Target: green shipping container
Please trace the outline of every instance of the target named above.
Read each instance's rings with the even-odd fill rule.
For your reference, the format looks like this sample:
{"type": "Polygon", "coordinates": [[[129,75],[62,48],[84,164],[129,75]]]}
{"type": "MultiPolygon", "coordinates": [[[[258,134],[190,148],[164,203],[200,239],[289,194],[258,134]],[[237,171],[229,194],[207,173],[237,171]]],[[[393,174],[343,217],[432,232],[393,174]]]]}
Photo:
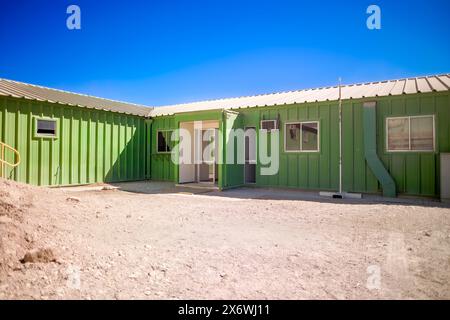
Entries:
{"type": "MultiPolygon", "coordinates": [[[[347,192],[368,193],[381,193],[383,189],[374,172],[369,166],[365,156],[364,139],[365,131],[363,117],[364,110],[363,106],[364,102],[376,101],[376,145],[377,155],[387,172],[394,180],[397,193],[417,196],[440,197],[440,174],[439,153],[450,152],[450,97],[448,91],[440,92],[411,94],[361,99],[351,99],[343,100],[342,108],[343,118],[342,136],[343,178],[343,190],[347,192]],[[415,117],[417,116],[432,116],[434,120],[434,149],[429,151],[415,151],[395,152],[387,151],[386,129],[386,119],[392,117],[415,117]]],[[[253,127],[260,130],[261,120],[278,120],[280,129],[279,140],[279,172],[274,175],[260,175],[261,162],[257,161],[256,172],[256,182],[250,186],[292,188],[310,190],[339,191],[339,112],[338,101],[320,102],[233,109],[239,114],[239,120],[231,123],[229,117],[221,122],[221,129],[231,125],[235,128],[253,127]],[[307,121],[318,122],[319,142],[319,150],[312,152],[286,152],[284,144],[286,123],[307,121]]],[[[152,138],[153,147],[151,152],[152,174],[153,179],[178,182],[178,166],[172,163],[169,154],[158,153],[156,149],[156,136],[158,130],[172,130],[179,127],[180,115],[160,115],[153,119],[152,138]]],[[[219,166],[219,176],[218,187],[223,188],[235,187],[245,185],[243,165],[224,165],[219,166]]],[[[208,113],[200,112],[181,113],[185,119],[198,121],[221,119],[212,110],[208,113]]],[[[224,132],[222,134],[223,146],[227,144],[228,138],[224,132]]],[[[220,147],[219,154],[225,156],[226,148],[220,147]]]]}
{"type": "MultiPolygon", "coordinates": [[[[20,165],[14,169],[6,166],[5,177],[18,181],[36,185],[47,186],[87,184],[101,182],[112,182],[138,180],[145,179],[147,170],[146,163],[146,118],[139,116],[119,113],[26,99],[0,96],[0,140],[19,151],[21,159],[20,165]],[[38,135],[36,122],[41,119],[48,120],[55,120],[56,132],[54,136],[38,135]]],[[[14,155],[11,151],[5,155],[8,162],[14,162],[14,155]]]]}

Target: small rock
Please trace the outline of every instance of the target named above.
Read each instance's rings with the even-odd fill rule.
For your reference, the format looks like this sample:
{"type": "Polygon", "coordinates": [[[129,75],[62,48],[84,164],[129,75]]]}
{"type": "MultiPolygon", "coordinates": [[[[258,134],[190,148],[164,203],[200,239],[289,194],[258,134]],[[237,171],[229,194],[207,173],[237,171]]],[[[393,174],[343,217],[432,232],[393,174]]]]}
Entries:
{"type": "Polygon", "coordinates": [[[427,231],[425,231],[424,234],[425,236],[430,237],[431,237],[431,232],[427,231]]]}
{"type": "Polygon", "coordinates": [[[23,270],[23,266],[21,264],[17,264],[19,265],[15,265],[13,268],[13,271],[19,271],[23,270]]]}
{"type": "Polygon", "coordinates": [[[150,291],[146,291],[143,293],[147,296],[149,296],[153,293],[150,291]]]}
{"type": "Polygon", "coordinates": [[[80,198],[71,196],[72,197],[68,197],[66,200],[68,201],[77,202],[77,203],[81,201],[80,198]]]}
{"type": "Polygon", "coordinates": [[[30,243],[34,241],[34,240],[32,235],[27,233],[24,238],[26,241],[30,243]]]}
{"type": "Polygon", "coordinates": [[[131,218],[133,216],[131,214],[127,214],[126,217],[127,218],[131,218]]]}
{"type": "Polygon", "coordinates": [[[22,259],[19,261],[22,263],[42,263],[57,262],[57,260],[52,250],[47,248],[45,249],[39,249],[31,251],[26,253],[22,259]]]}
{"type": "Polygon", "coordinates": [[[104,191],[109,190],[114,190],[116,189],[112,186],[102,186],[104,187],[100,190],[106,190],[104,191]]]}

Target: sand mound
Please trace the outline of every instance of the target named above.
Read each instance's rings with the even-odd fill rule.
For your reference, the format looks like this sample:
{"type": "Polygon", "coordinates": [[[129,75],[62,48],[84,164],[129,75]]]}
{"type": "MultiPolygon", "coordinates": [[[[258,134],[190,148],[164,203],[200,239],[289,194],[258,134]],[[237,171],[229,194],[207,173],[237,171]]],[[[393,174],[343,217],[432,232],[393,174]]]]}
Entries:
{"type": "Polygon", "coordinates": [[[4,179],[0,179],[0,216],[6,216],[12,219],[20,220],[23,219],[23,213],[27,211],[32,205],[34,196],[38,192],[39,188],[31,186],[10,181],[4,179]]]}
{"type": "Polygon", "coordinates": [[[34,201],[35,197],[42,193],[42,189],[8,180],[0,179],[0,273],[15,267],[28,251],[32,248],[33,236],[28,227],[27,222],[31,209],[34,205],[34,201]]]}

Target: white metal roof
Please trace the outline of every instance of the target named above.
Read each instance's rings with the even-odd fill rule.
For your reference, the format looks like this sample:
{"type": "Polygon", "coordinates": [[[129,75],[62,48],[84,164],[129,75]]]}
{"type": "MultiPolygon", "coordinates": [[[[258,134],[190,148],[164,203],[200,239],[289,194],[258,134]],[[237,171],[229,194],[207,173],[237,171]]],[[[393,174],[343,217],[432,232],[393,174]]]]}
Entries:
{"type": "Polygon", "coordinates": [[[134,115],[143,116],[148,116],[151,108],[145,106],[102,98],[65,91],[44,87],[11,80],[3,79],[0,78],[0,95],[9,96],[17,98],[21,98],[65,104],[75,106],[90,108],[134,115]]]}
{"type": "MultiPolygon", "coordinates": [[[[328,87],[268,94],[253,96],[204,101],[157,107],[151,110],[150,116],[154,117],[179,113],[208,110],[231,109],[237,109],[242,108],[280,105],[297,103],[314,102],[333,101],[339,99],[339,89],[337,85],[334,87],[328,87]]],[[[450,74],[438,75],[377,82],[366,83],[342,86],[342,99],[355,99],[377,97],[407,94],[447,91],[450,91],[450,74]]]]}

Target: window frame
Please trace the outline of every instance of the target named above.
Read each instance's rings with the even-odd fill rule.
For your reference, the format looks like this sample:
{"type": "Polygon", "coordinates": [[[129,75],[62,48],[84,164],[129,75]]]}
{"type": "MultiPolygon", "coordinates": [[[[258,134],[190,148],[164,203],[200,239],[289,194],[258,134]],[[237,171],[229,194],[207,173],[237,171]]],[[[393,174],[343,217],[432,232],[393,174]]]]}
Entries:
{"type": "Polygon", "coordinates": [[[385,149],[387,153],[432,153],[436,152],[436,134],[435,115],[433,114],[431,115],[426,115],[404,116],[386,117],[385,122],[385,149]],[[411,149],[411,119],[422,118],[429,118],[432,117],[433,129],[433,148],[430,150],[415,150],[411,149]],[[408,138],[408,142],[409,148],[401,150],[393,150],[389,149],[389,131],[388,122],[392,119],[408,119],[408,129],[409,127],[408,134],[409,132],[408,138]]]}
{"type": "Polygon", "coordinates": [[[286,122],[285,121],[283,131],[284,129],[284,152],[287,153],[320,153],[320,121],[318,120],[312,120],[310,121],[292,121],[286,122]],[[310,124],[308,123],[313,123],[317,124],[317,149],[315,150],[303,150],[302,147],[302,140],[303,136],[302,129],[303,124],[310,124]],[[300,124],[300,143],[299,150],[288,150],[286,149],[287,145],[287,125],[291,125],[294,124],[300,124]]]}
{"type": "Polygon", "coordinates": [[[34,137],[36,138],[40,138],[57,139],[58,137],[58,133],[59,123],[58,119],[47,117],[34,117],[34,137]],[[38,124],[39,120],[55,122],[55,132],[54,134],[50,134],[38,133],[38,124]]]}
{"type": "MultiPolygon", "coordinates": [[[[172,129],[163,129],[159,130],[159,128],[156,132],[156,153],[159,154],[169,154],[173,151],[159,151],[159,133],[166,132],[172,132],[171,134],[171,136],[174,130],[172,129]]],[[[169,146],[168,141],[166,141],[166,146],[169,146]]]]}

